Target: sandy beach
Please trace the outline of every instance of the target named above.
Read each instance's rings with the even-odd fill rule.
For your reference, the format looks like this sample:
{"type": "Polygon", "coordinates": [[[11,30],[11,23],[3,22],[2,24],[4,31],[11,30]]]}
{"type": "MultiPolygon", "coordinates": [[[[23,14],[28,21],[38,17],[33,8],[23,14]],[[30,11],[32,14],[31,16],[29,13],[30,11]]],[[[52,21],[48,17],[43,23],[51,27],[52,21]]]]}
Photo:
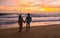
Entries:
{"type": "Polygon", "coordinates": [[[31,26],[30,32],[26,32],[26,28],[24,27],[22,31],[23,32],[18,32],[18,27],[5,29],[0,29],[0,38],[60,38],[60,24],[54,24],[50,25],[42,26],[37,25],[39,26],[31,26]]]}

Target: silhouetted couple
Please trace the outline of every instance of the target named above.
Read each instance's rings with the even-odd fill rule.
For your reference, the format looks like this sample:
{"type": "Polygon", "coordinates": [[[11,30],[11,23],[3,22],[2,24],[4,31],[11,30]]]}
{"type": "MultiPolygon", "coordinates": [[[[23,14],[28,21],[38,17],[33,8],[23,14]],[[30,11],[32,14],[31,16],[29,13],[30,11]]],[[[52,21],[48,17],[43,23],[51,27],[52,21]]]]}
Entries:
{"type": "Polygon", "coordinates": [[[19,25],[19,32],[21,32],[23,27],[23,23],[26,23],[26,32],[29,32],[30,28],[30,23],[32,20],[32,19],[29,13],[28,12],[25,20],[24,22],[22,15],[19,15],[18,23],[19,25]]]}

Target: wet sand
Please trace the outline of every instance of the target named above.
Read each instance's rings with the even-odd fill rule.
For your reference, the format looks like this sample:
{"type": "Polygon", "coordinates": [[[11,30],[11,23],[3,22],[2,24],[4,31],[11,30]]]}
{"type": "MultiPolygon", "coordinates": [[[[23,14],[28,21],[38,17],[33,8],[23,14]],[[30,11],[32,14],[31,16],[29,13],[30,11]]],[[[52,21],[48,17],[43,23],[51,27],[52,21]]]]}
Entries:
{"type": "Polygon", "coordinates": [[[18,32],[18,27],[5,29],[0,29],[0,38],[60,38],[60,24],[52,24],[54,25],[50,24],[52,25],[41,26],[37,25],[38,26],[31,26],[30,32],[26,32],[26,28],[24,27],[22,31],[23,32],[18,32]]]}

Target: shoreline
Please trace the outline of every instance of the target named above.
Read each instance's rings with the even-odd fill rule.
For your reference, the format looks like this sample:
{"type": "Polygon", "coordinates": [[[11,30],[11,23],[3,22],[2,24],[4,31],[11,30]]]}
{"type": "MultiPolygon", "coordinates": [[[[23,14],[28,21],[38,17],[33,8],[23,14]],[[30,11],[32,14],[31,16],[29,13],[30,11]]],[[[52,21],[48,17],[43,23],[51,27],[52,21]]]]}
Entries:
{"type": "MultiPolygon", "coordinates": [[[[32,21],[30,26],[32,27],[33,26],[48,26],[46,25],[50,26],[48,25],[60,24],[60,22],[35,22],[34,24],[32,21]]],[[[19,27],[18,23],[14,24],[12,24],[6,25],[0,25],[0,29],[2,29],[13,28],[19,27]]],[[[26,27],[26,23],[23,23],[23,27],[26,27]]]]}
{"type": "Polygon", "coordinates": [[[60,38],[60,24],[52,24],[54,25],[50,24],[52,25],[40,26],[31,26],[30,31],[31,32],[26,32],[26,28],[24,27],[22,31],[23,32],[18,32],[18,28],[12,28],[4,29],[0,29],[0,38],[60,38]]]}

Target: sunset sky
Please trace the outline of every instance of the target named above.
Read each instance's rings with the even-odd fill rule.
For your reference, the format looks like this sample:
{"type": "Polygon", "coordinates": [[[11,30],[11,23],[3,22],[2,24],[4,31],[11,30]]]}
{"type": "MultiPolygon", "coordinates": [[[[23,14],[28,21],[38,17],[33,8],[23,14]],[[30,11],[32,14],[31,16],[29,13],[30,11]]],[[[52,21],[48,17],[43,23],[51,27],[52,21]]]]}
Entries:
{"type": "Polygon", "coordinates": [[[13,12],[15,11],[22,12],[60,12],[60,0],[0,0],[0,12],[7,12],[5,11],[9,12],[13,12]]]}

